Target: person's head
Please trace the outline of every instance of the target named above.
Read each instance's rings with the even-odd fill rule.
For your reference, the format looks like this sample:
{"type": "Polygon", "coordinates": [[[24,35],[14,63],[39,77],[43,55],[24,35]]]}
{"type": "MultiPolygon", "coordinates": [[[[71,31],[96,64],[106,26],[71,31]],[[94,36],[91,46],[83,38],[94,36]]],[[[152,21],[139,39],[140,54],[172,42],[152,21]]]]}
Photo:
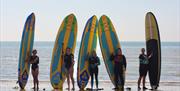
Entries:
{"type": "Polygon", "coordinates": [[[71,48],[67,47],[66,49],[66,53],[69,54],[71,53],[71,48]]]}
{"type": "Polygon", "coordinates": [[[37,54],[37,50],[35,48],[32,52],[33,55],[36,55],[37,54]]]}
{"type": "Polygon", "coordinates": [[[96,51],[94,49],[92,52],[92,56],[94,57],[98,56],[96,54],[96,51]]]}
{"type": "Polygon", "coordinates": [[[118,48],[117,51],[117,55],[122,55],[122,51],[121,48],[118,48]]]}
{"type": "Polygon", "coordinates": [[[145,48],[141,48],[142,55],[143,54],[145,53],[145,48]]]}

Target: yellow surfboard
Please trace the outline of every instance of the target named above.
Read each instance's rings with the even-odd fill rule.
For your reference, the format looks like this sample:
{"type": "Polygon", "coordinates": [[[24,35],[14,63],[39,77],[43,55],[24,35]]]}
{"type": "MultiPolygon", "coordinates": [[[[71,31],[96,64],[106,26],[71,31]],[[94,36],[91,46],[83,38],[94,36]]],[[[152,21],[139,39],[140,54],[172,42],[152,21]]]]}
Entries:
{"type": "Polygon", "coordinates": [[[74,14],[71,14],[67,16],[63,21],[61,25],[57,34],[56,39],[53,50],[51,63],[50,70],[50,78],[51,84],[54,89],[63,89],[63,84],[65,80],[66,76],[65,67],[62,57],[62,51],[64,51],[64,53],[67,47],[71,48],[72,54],[74,54],[75,46],[76,46],[77,30],[77,22],[76,18],[74,14]]]}
{"type": "Polygon", "coordinates": [[[24,26],[24,30],[23,30],[21,43],[20,48],[19,56],[18,71],[18,79],[19,85],[23,90],[24,88],[25,87],[29,77],[30,63],[28,57],[32,56],[31,55],[32,49],[33,51],[34,38],[35,22],[35,17],[34,13],[33,13],[29,15],[24,26]]]}
{"type": "Polygon", "coordinates": [[[90,73],[89,72],[89,64],[88,60],[89,61],[87,57],[88,53],[91,54],[92,51],[95,50],[96,50],[97,40],[97,33],[98,23],[97,18],[95,15],[93,16],[87,21],[82,37],[80,48],[78,59],[77,77],[77,82],[80,89],[84,89],[86,86],[89,80],[90,73]]]}
{"type": "MultiPolygon", "coordinates": [[[[113,84],[115,85],[114,72],[114,61],[112,61],[111,62],[110,57],[112,53],[116,53],[116,50],[119,48],[121,48],[120,43],[117,36],[115,29],[110,19],[106,15],[102,15],[99,21],[98,32],[100,46],[104,61],[108,74],[113,84]]],[[[125,69],[123,72],[124,78],[125,80],[125,69]]],[[[123,86],[120,83],[118,87],[119,87],[119,88],[123,86]]]]}

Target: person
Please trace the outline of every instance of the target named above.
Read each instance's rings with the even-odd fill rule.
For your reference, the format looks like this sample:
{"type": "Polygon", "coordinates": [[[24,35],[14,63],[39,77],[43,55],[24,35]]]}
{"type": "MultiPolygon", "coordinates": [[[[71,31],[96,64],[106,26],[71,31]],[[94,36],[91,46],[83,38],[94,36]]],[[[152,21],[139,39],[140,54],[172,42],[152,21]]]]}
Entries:
{"type": "Polygon", "coordinates": [[[66,49],[66,53],[64,54],[64,58],[65,68],[67,73],[66,74],[67,78],[68,88],[66,89],[70,90],[70,79],[71,77],[71,81],[73,86],[72,90],[75,90],[74,83],[73,72],[74,74],[74,68],[73,68],[75,60],[74,62],[74,56],[71,52],[71,50],[68,46],[66,49]]]}
{"type": "Polygon", "coordinates": [[[38,90],[39,88],[39,82],[38,78],[39,70],[39,64],[38,66],[39,62],[39,57],[37,55],[37,51],[35,48],[32,52],[32,54],[30,58],[30,63],[32,64],[31,67],[31,71],[32,73],[34,86],[33,89],[37,88],[36,87],[36,85],[38,90]]]}
{"type": "Polygon", "coordinates": [[[96,85],[97,90],[98,88],[98,73],[99,71],[98,66],[100,65],[100,61],[98,56],[97,55],[95,50],[93,50],[90,57],[89,58],[89,70],[91,78],[91,89],[93,89],[94,80],[94,76],[95,74],[96,85]]]}
{"type": "Polygon", "coordinates": [[[138,89],[142,89],[140,87],[141,80],[143,79],[143,89],[147,89],[145,85],[145,81],[148,69],[148,62],[149,64],[148,58],[150,58],[152,54],[151,55],[147,57],[147,55],[145,53],[145,48],[142,48],[141,50],[141,54],[139,56],[139,66],[140,64],[139,69],[139,74],[138,85],[138,89]]]}
{"type": "Polygon", "coordinates": [[[121,90],[122,89],[124,89],[124,83],[125,83],[123,75],[123,70],[125,69],[126,71],[126,64],[127,66],[126,62],[126,58],[122,53],[122,52],[121,48],[118,48],[116,53],[114,56],[114,52],[111,56],[110,59],[112,61],[114,61],[114,69],[115,79],[114,77],[115,83],[115,89],[120,89],[118,86],[119,79],[122,86],[121,90]]]}

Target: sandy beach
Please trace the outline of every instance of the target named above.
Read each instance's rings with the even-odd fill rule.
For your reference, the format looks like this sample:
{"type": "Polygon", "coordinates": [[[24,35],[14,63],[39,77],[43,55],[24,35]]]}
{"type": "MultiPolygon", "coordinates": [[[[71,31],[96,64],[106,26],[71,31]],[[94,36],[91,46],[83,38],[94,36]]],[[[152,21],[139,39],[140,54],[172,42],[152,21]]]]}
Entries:
{"type": "MultiPolygon", "coordinates": [[[[20,91],[20,87],[19,89],[18,84],[17,85],[15,80],[10,81],[6,80],[0,80],[0,91],[20,91]]],[[[179,91],[180,89],[180,82],[161,82],[160,84],[160,88],[159,86],[158,90],[154,90],[157,91],[179,91]]],[[[100,81],[99,84],[99,88],[103,88],[104,90],[102,91],[114,91],[112,90],[113,86],[110,81],[100,81]]],[[[127,81],[125,85],[125,90],[123,91],[144,91],[142,90],[137,90],[136,82],[135,81],[131,82],[132,81],[127,81]],[[131,88],[131,90],[130,90],[126,88],[131,88]]],[[[52,91],[53,89],[49,81],[40,81],[40,87],[39,91],[52,91]]],[[[29,81],[27,85],[26,86],[25,91],[33,91],[32,86],[33,88],[33,84],[32,81],[29,81]]],[[[65,81],[63,90],[67,91],[66,88],[67,88],[67,84],[65,81]]],[[[75,91],[79,91],[79,89],[76,83],[75,84],[75,91]]],[[[147,83],[146,82],[146,86],[150,89],[150,85],[147,83]]],[[[90,84],[88,84],[86,88],[90,88],[90,84]]],[[[145,90],[148,91],[152,91],[150,90],[145,90]]]]}

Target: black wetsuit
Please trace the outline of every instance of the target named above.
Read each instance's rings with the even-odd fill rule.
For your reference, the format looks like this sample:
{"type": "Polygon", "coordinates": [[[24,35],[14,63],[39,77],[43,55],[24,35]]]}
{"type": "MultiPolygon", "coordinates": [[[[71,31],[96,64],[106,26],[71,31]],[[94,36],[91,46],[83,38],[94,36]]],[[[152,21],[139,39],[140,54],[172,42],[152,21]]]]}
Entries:
{"type": "Polygon", "coordinates": [[[39,62],[39,57],[37,56],[31,56],[31,61],[33,61],[32,66],[31,67],[34,72],[36,69],[36,68],[40,67],[38,66],[39,62]]]}
{"type": "Polygon", "coordinates": [[[74,54],[73,56],[73,54],[67,55],[69,54],[65,54],[64,57],[65,67],[68,71],[72,65],[73,61],[74,54]]]}
{"type": "Polygon", "coordinates": [[[119,61],[118,55],[114,56],[112,54],[111,59],[112,60],[114,60],[115,66],[114,66],[115,80],[114,78],[115,82],[116,89],[118,86],[118,82],[120,78],[121,85],[124,86],[125,80],[124,82],[123,73],[123,66],[126,70],[126,59],[124,55],[122,55],[122,59],[120,60],[119,61]]]}
{"type": "Polygon", "coordinates": [[[98,65],[100,65],[100,62],[99,57],[90,57],[89,60],[89,67],[91,78],[91,86],[93,86],[94,78],[93,74],[94,75],[95,74],[96,85],[98,88],[98,65]]]}
{"type": "Polygon", "coordinates": [[[142,76],[146,76],[147,75],[148,67],[148,62],[149,64],[147,57],[147,55],[143,54],[145,55],[140,54],[139,59],[140,63],[139,61],[140,64],[139,69],[139,75],[142,76]]]}

